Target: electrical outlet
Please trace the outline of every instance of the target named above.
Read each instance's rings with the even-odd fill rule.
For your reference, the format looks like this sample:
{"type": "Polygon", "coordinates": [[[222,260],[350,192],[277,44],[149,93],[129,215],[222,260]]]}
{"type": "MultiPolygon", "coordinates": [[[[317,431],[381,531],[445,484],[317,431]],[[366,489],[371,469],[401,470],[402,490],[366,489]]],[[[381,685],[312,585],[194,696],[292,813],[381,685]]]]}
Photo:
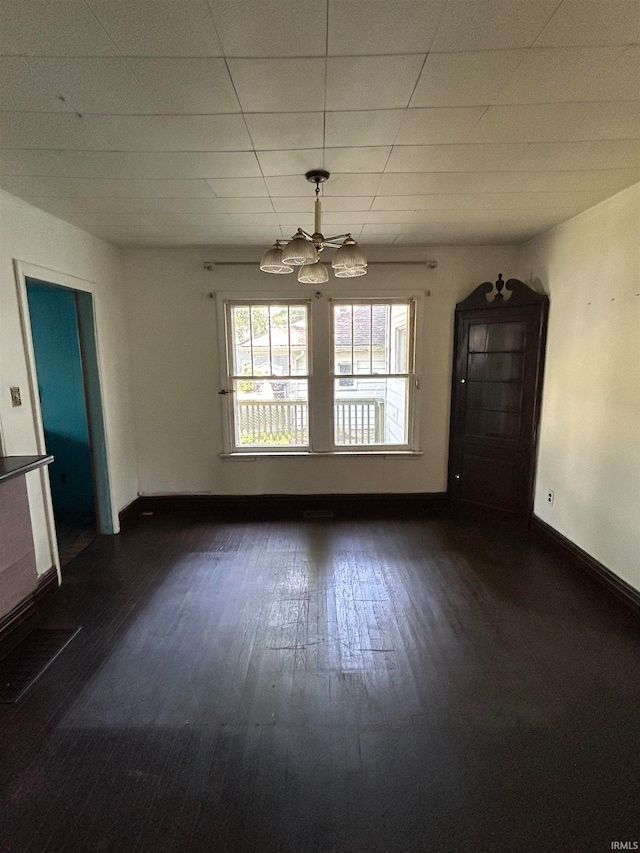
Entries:
{"type": "Polygon", "coordinates": [[[554,504],[555,495],[554,491],[550,490],[549,490],[547,494],[547,501],[549,505],[553,506],[554,504]]]}
{"type": "Polygon", "coordinates": [[[10,387],[11,402],[13,407],[17,407],[22,405],[20,389],[19,387],[10,387]]]}

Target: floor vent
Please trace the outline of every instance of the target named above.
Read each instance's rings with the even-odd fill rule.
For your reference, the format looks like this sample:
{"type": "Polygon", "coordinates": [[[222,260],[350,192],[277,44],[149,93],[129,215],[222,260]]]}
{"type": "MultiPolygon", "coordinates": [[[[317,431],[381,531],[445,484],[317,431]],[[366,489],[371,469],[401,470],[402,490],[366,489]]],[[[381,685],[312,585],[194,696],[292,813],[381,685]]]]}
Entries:
{"type": "Polygon", "coordinates": [[[321,519],[325,519],[334,518],[334,512],[331,510],[307,510],[303,512],[303,518],[307,520],[321,519]]]}

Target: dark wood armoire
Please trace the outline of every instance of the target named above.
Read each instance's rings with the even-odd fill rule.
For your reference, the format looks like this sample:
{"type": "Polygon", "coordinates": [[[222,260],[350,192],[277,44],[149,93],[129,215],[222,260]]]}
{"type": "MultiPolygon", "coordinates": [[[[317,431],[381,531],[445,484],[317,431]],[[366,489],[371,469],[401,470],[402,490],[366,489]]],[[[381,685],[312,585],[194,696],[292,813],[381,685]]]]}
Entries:
{"type": "Polygon", "coordinates": [[[526,525],[531,513],[538,423],[542,386],[548,307],[548,297],[534,291],[517,279],[502,280],[501,274],[496,283],[486,282],[480,285],[464,300],[456,305],[449,463],[449,493],[454,504],[486,508],[526,525]]]}

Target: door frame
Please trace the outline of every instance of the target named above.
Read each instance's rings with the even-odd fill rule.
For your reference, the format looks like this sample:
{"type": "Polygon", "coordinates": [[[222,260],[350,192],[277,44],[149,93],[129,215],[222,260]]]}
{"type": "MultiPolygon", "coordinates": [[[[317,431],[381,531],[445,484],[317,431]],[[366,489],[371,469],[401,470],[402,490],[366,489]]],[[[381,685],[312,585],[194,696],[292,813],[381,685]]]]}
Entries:
{"type": "MultiPolygon", "coordinates": [[[[104,416],[100,359],[93,291],[95,283],[64,273],[14,259],[14,267],[33,421],[38,454],[46,454],[46,446],[38,388],[38,383],[27,291],[27,279],[34,279],[52,287],[75,292],[76,298],[76,312],[83,369],[85,397],[91,440],[91,450],[96,500],[96,514],[99,532],[108,535],[119,533],[119,524],[110,477],[109,450],[108,436],[104,416]]],[[[52,558],[59,572],[59,558],[48,467],[39,468],[44,501],[47,529],[52,558]]]]}

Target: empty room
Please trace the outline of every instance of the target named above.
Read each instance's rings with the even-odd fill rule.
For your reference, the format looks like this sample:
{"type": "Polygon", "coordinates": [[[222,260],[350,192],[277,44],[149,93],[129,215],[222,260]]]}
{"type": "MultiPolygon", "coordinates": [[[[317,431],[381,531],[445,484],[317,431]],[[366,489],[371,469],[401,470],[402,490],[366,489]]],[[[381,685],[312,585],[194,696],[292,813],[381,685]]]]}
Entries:
{"type": "Polygon", "coordinates": [[[2,0],[0,23],[0,852],[11,853],[601,853],[640,849],[640,5],[627,0],[2,0]]]}

